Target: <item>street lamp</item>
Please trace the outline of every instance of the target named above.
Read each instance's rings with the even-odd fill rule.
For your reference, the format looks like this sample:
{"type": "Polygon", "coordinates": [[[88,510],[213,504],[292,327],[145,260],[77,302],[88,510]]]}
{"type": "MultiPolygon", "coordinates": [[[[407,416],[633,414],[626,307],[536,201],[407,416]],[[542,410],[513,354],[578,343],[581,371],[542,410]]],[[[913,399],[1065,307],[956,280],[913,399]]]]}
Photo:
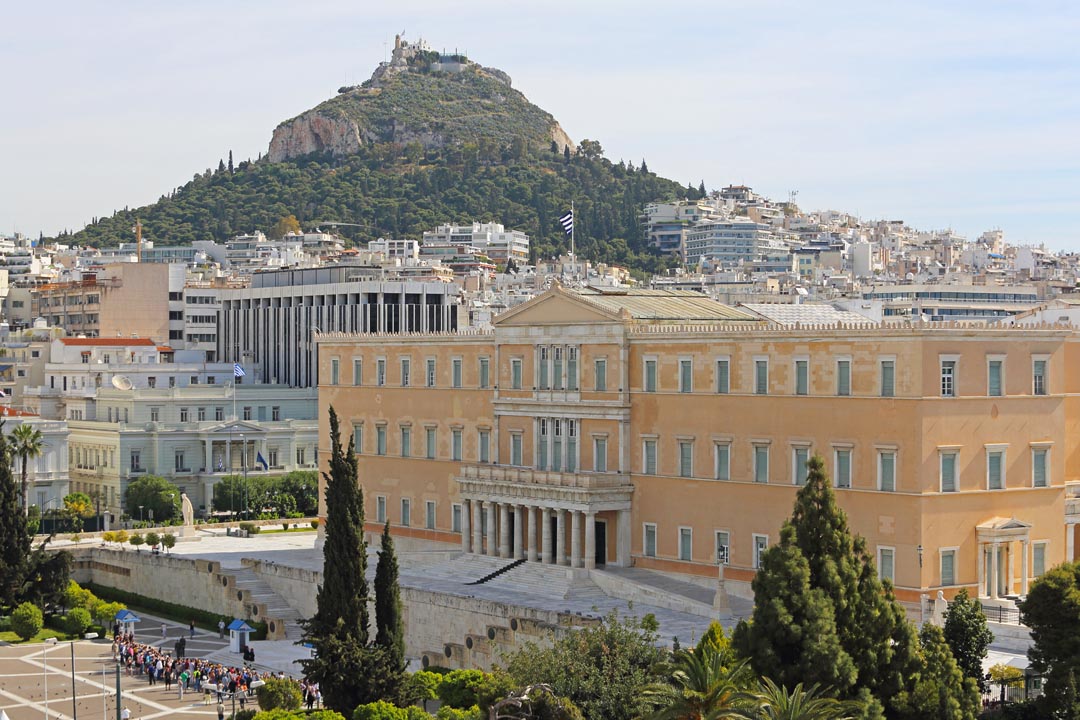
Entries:
{"type": "Polygon", "coordinates": [[[143,511],[144,505],[139,505],[140,515],[140,526],[142,525],[143,519],[143,511]]]}
{"type": "Polygon", "coordinates": [[[243,472],[242,499],[242,510],[244,514],[244,520],[248,519],[247,514],[248,507],[247,504],[247,454],[246,440],[245,435],[241,432],[240,437],[242,445],[242,464],[243,472]]]}
{"type": "Polygon", "coordinates": [[[45,640],[43,647],[43,662],[44,672],[43,676],[44,680],[44,707],[45,719],[48,720],[49,715],[48,706],[49,697],[48,684],[47,650],[49,646],[54,646],[58,640],[54,637],[45,640]]]}

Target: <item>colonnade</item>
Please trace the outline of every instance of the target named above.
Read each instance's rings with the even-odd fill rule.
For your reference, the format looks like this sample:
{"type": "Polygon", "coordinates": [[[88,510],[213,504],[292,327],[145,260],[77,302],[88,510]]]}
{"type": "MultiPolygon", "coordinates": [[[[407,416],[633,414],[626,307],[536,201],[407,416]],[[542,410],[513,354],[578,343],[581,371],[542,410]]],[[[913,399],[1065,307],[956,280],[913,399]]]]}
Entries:
{"type": "Polygon", "coordinates": [[[596,564],[596,512],[531,505],[463,499],[461,521],[462,548],[464,552],[579,568],[594,569],[596,564]],[[552,538],[552,516],[556,524],[554,542],[552,538]],[[569,548],[567,548],[567,527],[569,523],[569,548]]]}
{"type": "Polygon", "coordinates": [[[1003,541],[980,542],[977,557],[977,576],[979,595],[993,599],[1014,594],[1014,585],[1015,571],[1013,542],[1020,542],[1020,595],[1027,595],[1029,580],[1029,569],[1030,541],[1025,538],[1017,541],[1001,540],[1003,541]]]}

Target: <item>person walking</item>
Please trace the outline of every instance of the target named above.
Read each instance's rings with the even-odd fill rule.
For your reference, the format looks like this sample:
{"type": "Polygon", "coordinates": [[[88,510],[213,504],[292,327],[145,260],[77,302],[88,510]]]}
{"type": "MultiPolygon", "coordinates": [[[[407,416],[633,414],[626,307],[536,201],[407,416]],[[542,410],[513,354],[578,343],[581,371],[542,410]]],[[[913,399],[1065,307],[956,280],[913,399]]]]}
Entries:
{"type": "Polygon", "coordinates": [[[225,623],[223,618],[219,620],[218,625],[219,635],[219,639],[223,639],[224,635],[225,623]]]}
{"type": "Polygon", "coordinates": [[[225,708],[224,704],[219,700],[217,706],[217,710],[218,720],[224,720],[225,708]]]}
{"type": "Polygon", "coordinates": [[[164,621],[161,625],[161,640],[165,640],[167,636],[167,627],[164,621]]]}
{"type": "Polygon", "coordinates": [[[192,619],[189,624],[190,634],[191,638],[195,638],[195,621],[196,620],[192,619]]]}

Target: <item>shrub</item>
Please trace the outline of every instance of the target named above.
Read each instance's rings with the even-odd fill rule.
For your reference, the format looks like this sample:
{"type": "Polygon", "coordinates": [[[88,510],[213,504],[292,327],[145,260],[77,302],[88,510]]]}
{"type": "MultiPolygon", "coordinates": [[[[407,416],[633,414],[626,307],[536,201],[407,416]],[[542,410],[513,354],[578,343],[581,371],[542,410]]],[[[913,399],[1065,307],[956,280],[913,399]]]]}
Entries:
{"type": "Polygon", "coordinates": [[[11,615],[11,628],[23,641],[28,640],[40,632],[43,626],[43,616],[41,610],[33,604],[26,602],[18,606],[11,615]]]}
{"type": "Polygon", "coordinates": [[[433,720],[433,716],[420,707],[413,705],[406,708],[406,714],[407,720],[433,720]]]}
{"type": "Polygon", "coordinates": [[[129,534],[126,530],[120,529],[122,530],[117,531],[114,537],[114,541],[121,545],[128,542],[129,538],[129,534]]]}
{"type": "Polygon", "coordinates": [[[239,529],[245,532],[249,535],[254,535],[259,533],[261,528],[257,525],[251,522],[240,522],[238,525],[239,529]]]}
{"type": "Polygon", "coordinates": [[[157,547],[161,542],[161,538],[159,534],[155,532],[148,532],[145,537],[145,541],[148,546],[152,548],[157,547]]]}
{"type": "Polygon", "coordinates": [[[253,720],[298,720],[303,717],[301,714],[291,712],[287,710],[279,708],[269,710],[264,710],[257,713],[253,716],[253,720]]]}
{"type": "Polygon", "coordinates": [[[171,550],[175,546],[176,542],[176,536],[172,534],[162,534],[161,543],[167,550],[171,550]]]}
{"type": "Polygon", "coordinates": [[[299,683],[289,678],[271,678],[266,680],[265,684],[257,689],[257,695],[260,709],[265,710],[282,709],[292,711],[300,708],[303,698],[299,683]]]}
{"type": "Polygon", "coordinates": [[[388,702],[381,700],[374,702],[358,706],[355,710],[353,716],[353,720],[408,720],[408,715],[406,710],[399,708],[388,702]]]}
{"type": "MultiPolygon", "coordinates": [[[[132,609],[141,610],[186,624],[193,618],[199,626],[216,632],[220,615],[202,609],[190,607],[109,587],[88,584],[89,588],[100,597],[107,600],[117,601],[132,609]]],[[[250,640],[265,640],[267,633],[267,623],[249,619],[245,621],[257,630],[251,634],[250,640]]]]}
{"type": "Polygon", "coordinates": [[[406,699],[411,702],[432,700],[438,698],[438,689],[442,679],[441,675],[428,671],[421,670],[413,673],[408,678],[406,684],[406,699]]]}
{"type": "Polygon", "coordinates": [[[231,716],[233,720],[252,720],[258,713],[258,711],[254,709],[245,709],[235,713],[231,716]]]}
{"type": "Polygon", "coordinates": [[[134,533],[136,534],[131,535],[128,541],[131,545],[135,547],[138,552],[140,547],[144,544],[145,540],[143,536],[138,533],[134,533]]]}
{"type": "Polygon", "coordinates": [[[489,675],[479,670],[455,670],[443,676],[437,690],[438,696],[444,704],[454,708],[468,708],[480,704],[482,699],[487,695],[491,679],[489,675]]]}
{"type": "Polygon", "coordinates": [[[438,710],[435,716],[437,720],[484,720],[484,715],[477,705],[466,709],[453,708],[447,705],[443,705],[438,710]]]}
{"type": "Polygon", "coordinates": [[[345,717],[336,711],[327,709],[322,709],[309,712],[304,715],[304,720],[345,720],[345,717]]]}
{"type": "Polygon", "coordinates": [[[70,541],[76,544],[80,543],[82,539],[80,534],[76,533],[72,535],[69,537],[70,541]]]}
{"type": "Polygon", "coordinates": [[[91,624],[91,616],[87,609],[81,607],[77,607],[70,610],[62,622],[62,628],[68,635],[81,636],[91,624]]]}

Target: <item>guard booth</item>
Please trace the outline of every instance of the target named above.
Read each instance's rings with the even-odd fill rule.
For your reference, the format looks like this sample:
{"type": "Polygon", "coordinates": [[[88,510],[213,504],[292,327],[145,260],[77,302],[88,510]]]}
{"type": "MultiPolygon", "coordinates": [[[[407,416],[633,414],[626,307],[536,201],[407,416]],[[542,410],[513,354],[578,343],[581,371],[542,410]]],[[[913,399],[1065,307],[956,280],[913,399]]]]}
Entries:
{"type": "Polygon", "coordinates": [[[118,612],[114,617],[114,623],[119,623],[121,627],[121,632],[125,634],[130,633],[134,634],[136,623],[140,622],[140,618],[129,610],[125,609],[118,612]]]}
{"type": "Polygon", "coordinates": [[[226,627],[229,631],[230,643],[230,652],[237,653],[243,653],[247,646],[250,634],[256,630],[243,620],[239,619],[235,619],[226,627]]]}

